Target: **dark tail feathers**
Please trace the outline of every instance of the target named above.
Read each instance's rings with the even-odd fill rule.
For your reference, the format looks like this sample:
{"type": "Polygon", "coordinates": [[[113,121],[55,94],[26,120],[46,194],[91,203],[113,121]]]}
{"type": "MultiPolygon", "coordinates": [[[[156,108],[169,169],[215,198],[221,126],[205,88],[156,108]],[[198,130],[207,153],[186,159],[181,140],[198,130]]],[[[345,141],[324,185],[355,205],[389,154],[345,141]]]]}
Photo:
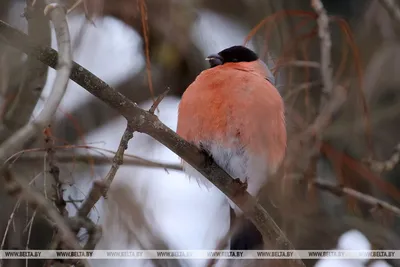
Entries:
{"type": "MultiPolygon", "coordinates": [[[[261,234],[251,221],[247,219],[241,219],[239,223],[239,229],[233,235],[230,242],[230,250],[254,250],[263,248],[263,239],[261,234]]],[[[233,209],[231,209],[231,227],[233,227],[235,220],[236,215],[234,213],[233,209]]]]}

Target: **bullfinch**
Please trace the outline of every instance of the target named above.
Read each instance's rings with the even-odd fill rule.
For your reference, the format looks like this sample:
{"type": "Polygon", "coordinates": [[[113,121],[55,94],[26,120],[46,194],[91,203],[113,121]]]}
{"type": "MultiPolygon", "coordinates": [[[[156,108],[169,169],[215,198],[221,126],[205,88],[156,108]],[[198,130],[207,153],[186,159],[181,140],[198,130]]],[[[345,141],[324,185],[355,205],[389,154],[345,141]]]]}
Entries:
{"type": "MultiPolygon", "coordinates": [[[[177,132],[183,139],[192,143],[210,155],[216,163],[235,179],[239,179],[246,187],[249,194],[256,196],[268,177],[277,171],[285,155],[287,139],[283,99],[274,85],[274,80],[272,74],[265,63],[259,59],[256,53],[244,46],[233,46],[206,58],[209,62],[210,68],[201,72],[190,86],[186,89],[179,104],[177,132]]],[[[240,231],[231,238],[230,245],[231,250],[254,249],[262,245],[262,236],[250,221],[245,221],[240,231]]],[[[183,161],[183,167],[188,175],[196,178],[199,183],[208,187],[212,184],[187,163],[183,161]]],[[[231,202],[231,225],[235,217],[242,212],[231,202]]]]}

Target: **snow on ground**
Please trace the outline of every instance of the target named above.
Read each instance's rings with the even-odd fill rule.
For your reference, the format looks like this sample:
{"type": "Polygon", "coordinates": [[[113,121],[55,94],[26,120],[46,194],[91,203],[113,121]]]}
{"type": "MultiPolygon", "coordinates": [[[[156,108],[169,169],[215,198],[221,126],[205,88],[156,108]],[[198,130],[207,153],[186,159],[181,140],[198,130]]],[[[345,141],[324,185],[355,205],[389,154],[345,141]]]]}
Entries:
{"type": "MultiPolygon", "coordinates": [[[[352,229],[346,232],[339,237],[337,247],[338,250],[371,250],[371,245],[367,238],[363,234],[357,230],[352,229]]],[[[338,266],[345,267],[362,267],[366,266],[368,259],[331,259],[328,257],[318,261],[315,267],[334,267],[338,266]]],[[[377,267],[392,267],[386,262],[382,260],[376,261],[367,266],[377,267]]]]}

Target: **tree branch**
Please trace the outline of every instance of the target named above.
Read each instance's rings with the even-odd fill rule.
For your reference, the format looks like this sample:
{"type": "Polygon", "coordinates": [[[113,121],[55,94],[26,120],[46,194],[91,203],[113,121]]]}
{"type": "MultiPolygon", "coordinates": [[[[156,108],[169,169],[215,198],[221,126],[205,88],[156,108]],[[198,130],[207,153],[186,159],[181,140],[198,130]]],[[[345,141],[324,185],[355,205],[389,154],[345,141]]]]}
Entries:
{"type": "MultiPolygon", "coordinates": [[[[27,62],[24,64],[22,72],[23,76],[22,80],[19,85],[15,96],[4,114],[3,123],[5,127],[0,134],[0,142],[4,141],[16,131],[25,125],[29,120],[45,85],[47,78],[48,67],[47,66],[28,54],[27,62]]],[[[26,6],[24,15],[28,23],[28,34],[32,39],[41,44],[51,46],[51,33],[48,19],[43,15],[44,0],[37,1],[36,5],[33,7],[30,0],[26,0],[26,6]]]]}
{"type": "Polygon", "coordinates": [[[105,196],[106,195],[113,180],[119,168],[123,163],[123,158],[125,150],[128,148],[128,144],[129,140],[133,137],[133,132],[132,128],[128,125],[122,137],[117,151],[113,159],[113,163],[111,168],[107,175],[101,182],[97,182],[97,184],[94,184],[86,199],[82,205],[79,209],[78,214],[79,217],[84,217],[88,216],[91,210],[94,206],[99,200],[101,196],[105,196]]]}
{"type": "MultiPolygon", "coordinates": [[[[49,14],[55,29],[57,42],[60,52],[59,57],[57,54],[57,64],[56,66],[57,72],[51,93],[38,117],[33,121],[28,123],[5,141],[0,147],[0,160],[4,162],[7,158],[23,148],[25,145],[50,123],[65,93],[66,89],[68,83],[72,65],[72,56],[69,31],[64,9],[54,1],[46,0],[47,5],[45,9],[45,15],[49,14]]],[[[7,185],[11,186],[10,193],[13,193],[26,199],[28,203],[36,207],[49,216],[49,217],[56,225],[57,229],[61,234],[60,239],[74,249],[80,249],[80,246],[69,227],[64,220],[42,195],[36,192],[24,181],[12,176],[9,172],[7,164],[2,163],[1,173],[4,178],[7,185]]],[[[33,57],[35,51],[27,49],[26,53],[33,57]]],[[[87,265],[86,261],[83,262],[87,265]]]]}
{"type": "Polygon", "coordinates": [[[390,171],[394,169],[400,161],[400,143],[398,143],[395,147],[395,148],[391,156],[388,160],[382,161],[375,160],[371,159],[367,159],[363,160],[369,167],[372,170],[378,173],[380,173],[386,171],[390,171]]]}
{"type": "Polygon", "coordinates": [[[399,7],[394,0],[379,0],[379,1],[381,4],[387,11],[392,18],[393,19],[398,23],[400,23],[400,9],[399,7]]]}
{"type": "MultiPolygon", "coordinates": [[[[243,195],[237,193],[237,186],[233,179],[213,161],[208,159],[198,148],[179,137],[176,133],[166,126],[153,114],[140,108],[134,103],[116,91],[100,79],[78,64],[73,63],[72,71],[70,78],[112,108],[116,109],[120,114],[126,118],[128,122],[135,130],[149,135],[167,147],[191,165],[218,188],[242,210],[245,216],[251,220],[262,234],[266,242],[271,245],[275,244],[277,249],[295,249],[285,235],[264,208],[250,195],[246,191],[243,195]]],[[[5,42],[20,50],[25,51],[30,48],[34,51],[34,55],[40,60],[51,67],[55,67],[57,60],[57,53],[53,49],[43,47],[36,45],[24,34],[17,31],[5,23],[0,21],[0,35],[5,42]]],[[[294,266],[304,266],[303,262],[299,260],[293,260],[294,266]]]]}
{"type": "Polygon", "coordinates": [[[1,174],[4,178],[7,190],[10,194],[19,198],[25,199],[34,209],[38,208],[42,212],[48,216],[56,226],[58,230],[61,235],[62,240],[70,247],[77,250],[81,249],[81,248],[78,242],[64,219],[58,212],[44,197],[41,193],[37,192],[25,181],[16,177],[12,177],[8,169],[4,168],[1,170],[1,174]]]}
{"type": "MultiPolygon", "coordinates": [[[[75,154],[71,152],[62,153],[58,152],[57,155],[57,159],[59,163],[83,162],[87,163],[89,158],[93,160],[95,165],[108,165],[113,162],[113,157],[104,155],[105,156],[91,155],[85,155],[75,154]]],[[[156,168],[160,168],[168,170],[183,171],[182,167],[178,164],[168,163],[159,162],[150,160],[127,154],[125,154],[123,160],[125,165],[132,165],[140,167],[156,168]]],[[[14,166],[18,162],[28,162],[43,161],[43,152],[37,153],[31,152],[29,153],[25,153],[19,157],[17,162],[14,163],[14,166]]]]}
{"type": "Polygon", "coordinates": [[[354,198],[364,203],[366,203],[375,207],[379,207],[389,211],[398,216],[400,216],[400,209],[384,201],[378,199],[372,196],[362,193],[351,188],[338,186],[333,183],[327,181],[319,180],[314,180],[313,183],[317,188],[327,191],[338,196],[346,195],[354,198]]]}
{"type": "Polygon", "coordinates": [[[333,89],[333,73],[331,63],[331,45],[332,45],[329,27],[329,18],[325,9],[321,1],[319,0],[311,0],[311,4],[318,16],[318,33],[321,40],[321,46],[320,44],[321,54],[321,74],[324,87],[323,89],[325,93],[330,94],[333,89]]]}
{"type": "MultiPolygon", "coordinates": [[[[56,32],[58,46],[60,50],[60,57],[57,64],[53,65],[57,68],[57,73],[51,93],[38,117],[33,121],[27,124],[0,145],[0,160],[4,161],[6,158],[22,149],[26,143],[27,143],[49,124],[59,105],[65,93],[68,82],[72,64],[72,58],[69,32],[64,10],[60,6],[56,5],[50,12],[51,19],[54,25],[56,32]]],[[[32,52],[31,56],[34,56],[33,46],[31,51],[30,49],[22,52],[28,53],[32,52]]]]}

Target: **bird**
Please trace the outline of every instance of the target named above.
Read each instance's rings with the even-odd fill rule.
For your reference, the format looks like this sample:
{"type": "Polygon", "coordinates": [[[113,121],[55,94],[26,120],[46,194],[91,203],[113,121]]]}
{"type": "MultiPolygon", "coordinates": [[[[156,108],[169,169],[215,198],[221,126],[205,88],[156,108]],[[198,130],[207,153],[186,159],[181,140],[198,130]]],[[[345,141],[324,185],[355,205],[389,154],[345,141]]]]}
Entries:
{"type": "MultiPolygon", "coordinates": [[[[202,71],[183,93],[178,109],[177,134],[206,153],[223,169],[234,179],[239,179],[249,194],[256,197],[262,187],[267,181],[269,176],[274,174],[282,163],[286,152],[287,137],[285,120],[284,103],[280,94],[274,85],[274,78],[268,67],[258,56],[255,52],[245,46],[235,45],[207,57],[209,68],[202,71]]],[[[263,244],[262,235],[249,220],[245,220],[240,231],[230,238],[230,250],[246,250],[259,248],[263,244]]],[[[199,184],[209,188],[212,184],[189,164],[182,160],[183,168],[188,175],[195,178],[199,184]]],[[[241,213],[240,209],[230,201],[230,224],[232,228],[235,220],[241,213]]]]}

